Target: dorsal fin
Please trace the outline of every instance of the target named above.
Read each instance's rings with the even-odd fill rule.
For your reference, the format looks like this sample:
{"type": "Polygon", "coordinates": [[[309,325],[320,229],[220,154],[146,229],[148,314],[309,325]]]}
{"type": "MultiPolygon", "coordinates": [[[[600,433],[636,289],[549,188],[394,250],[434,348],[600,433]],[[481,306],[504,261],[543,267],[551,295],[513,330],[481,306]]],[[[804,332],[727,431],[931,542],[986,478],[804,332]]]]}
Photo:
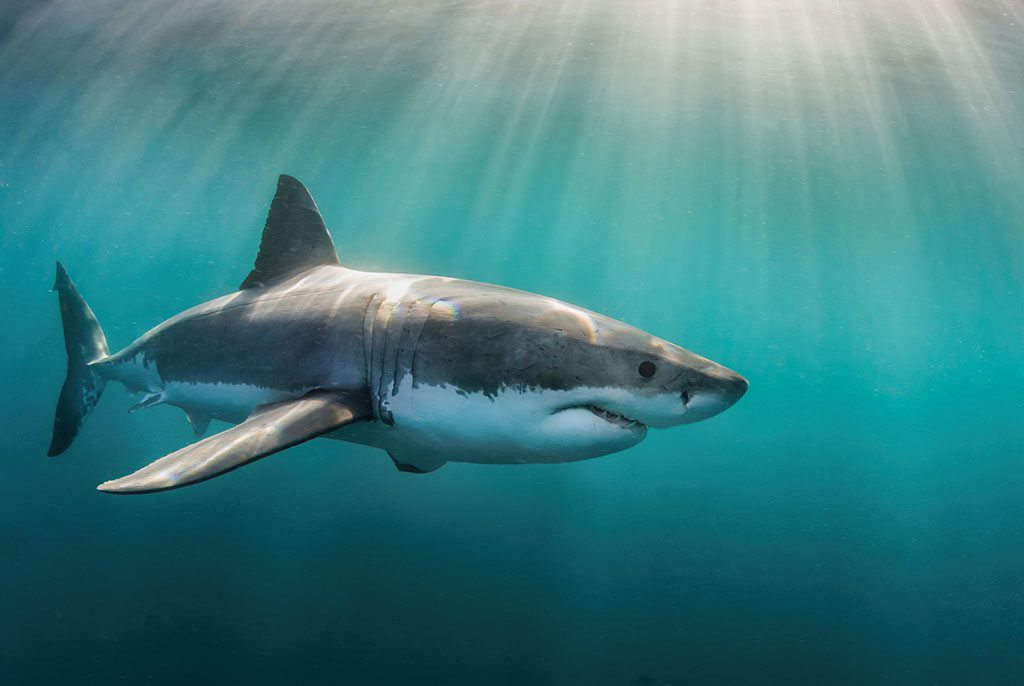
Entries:
{"type": "Polygon", "coordinates": [[[279,178],[276,193],[270,208],[263,233],[260,247],[253,269],[241,285],[240,289],[259,287],[279,279],[319,265],[340,265],[331,236],[312,197],[302,183],[290,176],[282,174],[279,178]]]}

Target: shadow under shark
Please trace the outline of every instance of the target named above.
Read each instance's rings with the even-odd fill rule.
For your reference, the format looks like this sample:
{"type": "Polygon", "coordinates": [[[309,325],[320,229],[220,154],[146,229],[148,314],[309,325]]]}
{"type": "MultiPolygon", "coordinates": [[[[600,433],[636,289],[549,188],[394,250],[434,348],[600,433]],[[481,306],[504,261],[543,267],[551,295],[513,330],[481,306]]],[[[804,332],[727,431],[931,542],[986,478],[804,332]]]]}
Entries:
{"type": "Polygon", "coordinates": [[[253,269],[235,293],[204,303],[168,319],[112,355],[96,318],[58,261],[55,288],[59,295],[68,359],[67,376],[57,405],[50,456],[66,451],[110,379],[145,395],[133,410],[163,403],[184,408],[198,438],[205,433],[211,417],[237,425],[167,455],[128,476],[101,484],[98,490],[115,493],[152,493],[200,482],[318,436],[384,448],[401,471],[424,473],[451,461],[492,464],[564,462],[619,452],[640,442],[649,430],[700,421],[727,409],[747,391],[747,380],[729,369],[623,323],[548,297],[491,285],[444,277],[359,272],[340,265],[331,237],[310,194],[296,178],[280,176],[253,269]]]}

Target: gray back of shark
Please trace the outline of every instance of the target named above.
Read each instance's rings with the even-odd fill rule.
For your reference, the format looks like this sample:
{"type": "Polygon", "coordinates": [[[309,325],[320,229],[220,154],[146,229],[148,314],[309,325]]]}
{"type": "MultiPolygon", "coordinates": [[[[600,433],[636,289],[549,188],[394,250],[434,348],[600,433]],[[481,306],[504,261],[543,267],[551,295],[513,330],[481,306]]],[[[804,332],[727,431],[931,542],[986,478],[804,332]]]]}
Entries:
{"type": "Polygon", "coordinates": [[[403,472],[430,472],[448,461],[487,463],[559,462],[591,458],[629,448],[643,439],[649,427],[664,428],[711,417],[735,403],[747,389],[747,381],[731,370],[623,323],[555,299],[503,287],[443,277],[361,272],[340,266],[331,236],[310,194],[295,178],[281,175],[254,266],[238,292],[201,304],[160,324],[117,353],[110,354],[99,323],[59,262],[55,289],[60,295],[69,370],[56,412],[51,456],[66,451],[109,380],[119,381],[130,391],[145,394],[133,410],[164,403],[182,407],[199,437],[213,418],[237,425],[159,459],[131,475],[101,484],[100,490],[118,493],[156,492],[205,480],[312,438],[324,436],[383,448],[403,472]]]}

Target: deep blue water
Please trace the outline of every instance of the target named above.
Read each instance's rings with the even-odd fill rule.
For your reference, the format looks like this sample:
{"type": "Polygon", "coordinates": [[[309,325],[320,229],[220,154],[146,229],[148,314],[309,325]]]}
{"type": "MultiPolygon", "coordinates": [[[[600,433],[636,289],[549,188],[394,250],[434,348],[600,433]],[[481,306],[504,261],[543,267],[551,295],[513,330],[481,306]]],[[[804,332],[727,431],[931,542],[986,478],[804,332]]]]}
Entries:
{"type": "Polygon", "coordinates": [[[3,302],[0,514],[0,679],[5,683],[687,684],[691,683],[1019,683],[1024,675],[1024,7],[1015,0],[678,0],[234,2],[20,1],[0,6],[0,292],[3,302]],[[739,370],[752,382],[746,398],[719,418],[653,435],[627,452],[581,463],[506,467],[451,464],[428,476],[400,474],[382,451],[334,442],[313,442],[196,487],[127,499],[93,489],[193,440],[181,411],[165,406],[127,415],[134,399],[113,384],[70,451],[57,459],[44,457],[65,362],[53,277],[54,259],[65,262],[117,348],[184,307],[233,290],[249,271],[279,172],[295,174],[311,187],[345,262],[357,268],[453,275],[547,293],[627,321],[739,370]]]}

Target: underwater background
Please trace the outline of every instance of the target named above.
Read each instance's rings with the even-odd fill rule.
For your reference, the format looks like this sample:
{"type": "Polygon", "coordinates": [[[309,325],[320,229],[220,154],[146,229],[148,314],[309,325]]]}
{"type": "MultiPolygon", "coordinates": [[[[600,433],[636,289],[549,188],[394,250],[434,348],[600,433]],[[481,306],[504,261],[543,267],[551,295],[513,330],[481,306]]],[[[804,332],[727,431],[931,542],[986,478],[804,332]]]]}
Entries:
{"type": "Polygon", "coordinates": [[[0,7],[0,257],[3,473],[0,488],[0,681],[6,683],[682,684],[687,683],[1021,683],[1024,665],[1024,4],[1016,0],[360,0],[250,1],[6,0],[0,7]],[[168,406],[127,414],[135,399],[112,384],[71,450],[57,459],[45,456],[65,361],[56,295],[49,293],[57,257],[65,263],[117,349],[177,311],[235,289],[250,269],[280,172],[302,178],[317,199],[345,264],[360,269],[445,274],[550,294],[626,321],[740,371],[752,386],[738,406],[707,422],[659,432],[625,453],[573,464],[518,466],[451,464],[430,475],[399,474],[383,451],[316,440],[206,484],[151,496],[113,497],[93,488],[194,440],[183,413],[168,406]]]}

